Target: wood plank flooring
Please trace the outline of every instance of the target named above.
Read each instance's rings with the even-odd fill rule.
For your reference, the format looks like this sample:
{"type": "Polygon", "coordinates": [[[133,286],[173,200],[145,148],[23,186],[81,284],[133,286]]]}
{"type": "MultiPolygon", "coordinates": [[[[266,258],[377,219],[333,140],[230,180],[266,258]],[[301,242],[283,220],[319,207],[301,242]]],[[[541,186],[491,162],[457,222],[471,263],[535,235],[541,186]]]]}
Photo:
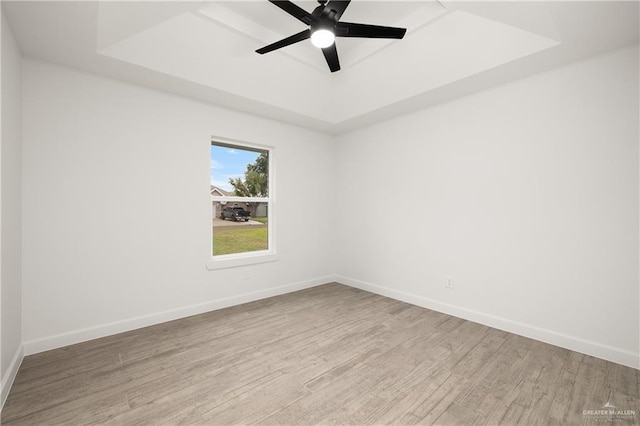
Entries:
{"type": "Polygon", "coordinates": [[[633,369],[338,284],[326,285],[25,357],[1,416],[2,425],[97,424],[129,425],[146,424],[201,424],[224,425],[245,424],[286,425],[335,424],[488,424],[637,424],[640,413],[639,371],[633,369]],[[599,410],[609,401],[620,410],[635,410],[635,415],[583,415],[583,410],[599,410]]]}

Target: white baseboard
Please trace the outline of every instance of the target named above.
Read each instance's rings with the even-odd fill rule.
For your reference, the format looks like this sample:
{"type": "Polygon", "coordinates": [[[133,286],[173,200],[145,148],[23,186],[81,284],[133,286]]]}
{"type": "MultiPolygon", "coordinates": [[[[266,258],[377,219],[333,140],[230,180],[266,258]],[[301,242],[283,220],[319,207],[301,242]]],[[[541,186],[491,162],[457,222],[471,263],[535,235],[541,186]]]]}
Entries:
{"type": "Polygon", "coordinates": [[[17,350],[13,357],[8,369],[6,373],[2,378],[0,389],[0,412],[4,405],[6,400],[9,394],[9,392],[13,384],[20,366],[24,357],[24,350],[23,345],[20,345],[17,350]]]}
{"type": "Polygon", "coordinates": [[[586,340],[515,321],[445,303],[435,300],[341,276],[336,276],[335,281],[339,283],[425,308],[457,317],[543,342],[634,368],[640,370],[640,354],[631,352],[595,342],[586,340]]]}
{"type": "Polygon", "coordinates": [[[415,305],[461,318],[526,337],[631,367],[640,370],[640,354],[628,351],[511,320],[445,303],[435,300],[342,276],[329,276],[211,301],[167,311],[69,332],[25,342],[15,356],[8,372],[2,381],[2,404],[6,397],[24,356],[144,327],[249,302],[279,295],[332,282],[336,282],[415,305]]]}
{"type": "Polygon", "coordinates": [[[74,344],[133,330],[157,324],[228,307],[296,291],[332,282],[336,279],[334,275],[281,286],[221,299],[214,300],[198,304],[110,323],[94,327],[86,328],[28,341],[23,343],[25,355],[29,355],[74,344]]]}

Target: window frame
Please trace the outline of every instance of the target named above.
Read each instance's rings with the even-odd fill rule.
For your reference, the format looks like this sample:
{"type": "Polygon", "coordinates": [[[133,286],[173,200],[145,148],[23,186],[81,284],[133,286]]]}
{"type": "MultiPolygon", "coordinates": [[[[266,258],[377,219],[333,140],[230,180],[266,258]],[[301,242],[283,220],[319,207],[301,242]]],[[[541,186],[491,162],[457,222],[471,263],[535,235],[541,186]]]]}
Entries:
{"type": "MultiPolygon", "coordinates": [[[[224,201],[228,203],[266,202],[268,214],[267,225],[267,240],[268,246],[267,250],[251,251],[213,256],[213,228],[209,234],[209,257],[206,264],[208,270],[214,270],[238,267],[277,261],[279,257],[276,251],[275,213],[276,209],[275,192],[275,162],[274,147],[215,136],[211,136],[210,146],[215,145],[235,149],[268,152],[268,197],[210,196],[209,205],[209,224],[213,223],[213,210],[210,205],[214,201],[224,201]]],[[[210,172],[209,181],[211,176],[210,172]]]]}

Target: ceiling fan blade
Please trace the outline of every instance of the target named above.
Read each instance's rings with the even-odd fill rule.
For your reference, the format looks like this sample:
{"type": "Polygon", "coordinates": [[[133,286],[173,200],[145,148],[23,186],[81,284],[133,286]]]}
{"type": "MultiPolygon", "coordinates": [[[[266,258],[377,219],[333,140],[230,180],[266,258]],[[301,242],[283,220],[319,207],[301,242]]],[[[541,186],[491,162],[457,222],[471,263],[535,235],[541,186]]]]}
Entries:
{"type": "Polygon", "coordinates": [[[306,11],[290,1],[284,0],[268,0],[272,3],[284,11],[306,24],[310,26],[313,21],[313,16],[306,11]]]}
{"type": "Polygon", "coordinates": [[[335,72],[340,70],[340,66],[336,47],[335,43],[330,46],[322,49],[323,53],[331,72],[335,72]]]}
{"type": "Polygon", "coordinates": [[[335,35],[339,37],[379,38],[396,39],[402,39],[406,32],[406,28],[389,27],[374,25],[354,23],[344,22],[338,22],[335,28],[335,35]]]}
{"type": "Polygon", "coordinates": [[[331,0],[327,3],[326,7],[336,12],[336,19],[340,19],[345,10],[348,6],[351,0],[341,1],[343,0],[331,0]]]}
{"type": "Polygon", "coordinates": [[[260,54],[264,54],[290,45],[306,39],[310,38],[311,31],[308,29],[296,34],[256,50],[256,52],[260,54]]]}

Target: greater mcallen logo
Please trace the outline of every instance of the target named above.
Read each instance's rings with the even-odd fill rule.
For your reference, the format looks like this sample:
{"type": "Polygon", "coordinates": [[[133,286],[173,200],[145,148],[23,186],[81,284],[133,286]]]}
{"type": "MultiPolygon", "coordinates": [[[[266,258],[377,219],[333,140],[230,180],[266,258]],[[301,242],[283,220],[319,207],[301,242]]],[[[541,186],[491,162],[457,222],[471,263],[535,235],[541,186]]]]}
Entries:
{"type": "Polygon", "coordinates": [[[624,410],[618,409],[615,405],[611,403],[611,392],[608,399],[608,400],[600,409],[594,410],[583,410],[583,416],[588,417],[600,422],[627,421],[634,421],[637,411],[628,409],[624,410]]]}

